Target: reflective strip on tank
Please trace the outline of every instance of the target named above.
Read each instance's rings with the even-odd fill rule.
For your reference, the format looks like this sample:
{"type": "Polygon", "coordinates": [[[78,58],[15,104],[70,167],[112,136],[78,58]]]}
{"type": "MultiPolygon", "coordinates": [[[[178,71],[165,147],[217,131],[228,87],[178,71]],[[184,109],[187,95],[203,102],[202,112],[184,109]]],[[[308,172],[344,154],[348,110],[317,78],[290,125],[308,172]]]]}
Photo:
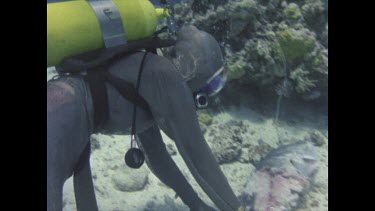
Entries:
{"type": "Polygon", "coordinates": [[[104,44],[106,48],[114,47],[115,46],[122,45],[127,43],[125,31],[123,26],[121,17],[116,6],[112,0],[88,0],[87,2],[91,5],[99,21],[103,37],[104,44]]]}

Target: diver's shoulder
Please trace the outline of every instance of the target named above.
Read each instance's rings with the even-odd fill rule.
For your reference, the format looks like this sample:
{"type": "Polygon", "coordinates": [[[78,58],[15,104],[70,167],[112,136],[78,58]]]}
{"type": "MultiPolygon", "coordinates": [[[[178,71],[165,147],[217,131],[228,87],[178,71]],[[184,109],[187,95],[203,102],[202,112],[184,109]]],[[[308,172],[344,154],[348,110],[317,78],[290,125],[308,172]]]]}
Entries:
{"type": "Polygon", "coordinates": [[[155,68],[159,67],[172,66],[173,66],[173,65],[170,59],[167,58],[163,56],[156,54],[152,53],[150,53],[147,55],[149,62],[159,66],[155,66],[155,68]]]}

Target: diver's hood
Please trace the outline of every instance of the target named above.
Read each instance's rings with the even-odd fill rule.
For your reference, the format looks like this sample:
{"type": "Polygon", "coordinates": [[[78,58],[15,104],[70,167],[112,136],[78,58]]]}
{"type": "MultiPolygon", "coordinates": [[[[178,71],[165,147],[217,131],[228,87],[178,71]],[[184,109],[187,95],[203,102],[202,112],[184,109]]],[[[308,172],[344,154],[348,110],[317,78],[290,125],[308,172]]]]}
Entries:
{"type": "Polygon", "coordinates": [[[206,81],[216,73],[224,64],[222,53],[219,45],[213,36],[203,31],[199,30],[194,26],[183,26],[180,30],[178,34],[177,42],[169,56],[168,56],[176,66],[177,69],[181,74],[193,92],[197,91],[205,86],[206,81]]]}

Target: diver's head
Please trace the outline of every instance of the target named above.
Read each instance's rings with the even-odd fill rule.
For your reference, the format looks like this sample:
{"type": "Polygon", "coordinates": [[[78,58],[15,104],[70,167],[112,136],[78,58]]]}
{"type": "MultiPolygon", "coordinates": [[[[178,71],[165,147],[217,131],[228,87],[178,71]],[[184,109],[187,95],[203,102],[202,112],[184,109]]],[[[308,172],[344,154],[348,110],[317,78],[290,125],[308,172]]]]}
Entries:
{"type": "Polygon", "coordinates": [[[208,97],[216,94],[224,87],[226,80],[226,72],[224,66],[224,59],[219,45],[213,36],[203,31],[198,30],[195,26],[185,26],[180,29],[178,35],[177,42],[169,56],[189,86],[193,93],[198,108],[206,107],[208,103],[208,97]]]}

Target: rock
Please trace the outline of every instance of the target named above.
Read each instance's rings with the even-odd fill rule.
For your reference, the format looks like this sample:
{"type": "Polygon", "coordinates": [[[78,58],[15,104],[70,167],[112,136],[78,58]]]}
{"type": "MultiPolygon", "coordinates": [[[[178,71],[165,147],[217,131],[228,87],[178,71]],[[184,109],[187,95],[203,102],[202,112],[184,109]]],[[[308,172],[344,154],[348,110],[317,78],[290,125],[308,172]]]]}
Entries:
{"type": "Polygon", "coordinates": [[[170,144],[166,144],[166,147],[168,152],[171,156],[176,155],[177,152],[175,146],[173,146],[173,145],[169,143],[170,144]]]}
{"type": "Polygon", "coordinates": [[[100,149],[100,143],[97,137],[98,136],[92,135],[90,139],[92,140],[90,140],[91,142],[91,150],[93,151],[97,149],[100,149]]]}
{"type": "Polygon", "coordinates": [[[242,150],[242,145],[243,141],[242,134],[247,132],[246,126],[244,126],[242,121],[231,120],[223,123],[219,123],[214,126],[210,127],[206,139],[215,157],[220,164],[232,162],[240,158],[242,150]]]}
{"type": "Polygon", "coordinates": [[[320,146],[318,147],[322,146],[327,143],[327,139],[322,133],[318,131],[313,131],[315,132],[312,132],[304,139],[310,141],[316,146],[320,146]]]}
{"type": "Polygon", "coordinates": [[[241,194],[240,199],[242,203],[246,205],[246,210],[266,210],[270,208],[274,208],[271,210],[291,210],[297,207],[304,193],[311,188],[319,164],[317,158],[317,148],[309,142],[299,142],[292,144],[283,146],[277,149],[272,151],[256,165],[257,170],[250,176],[244,192],[241,194]]]}
{"type": "Polygon", "coordinates": [[[199,123],[201,131],[202,131],[202,134],[205,134],[207,130],[207,125],[203,124],[204,123],[199,123]]]}
{"type": "Polygon", "coordinates": [[[213,119],[211,115],[206,112],[201,112],[198,114],[198,118],[199,122],[203,123],[203,124],[208,126],[209,125],[211,124],[213,119]]]}
{"type": "Polygon", "coordinates": [[[257,142],[251,143],[251,144],[248,148],[248,156],[249,162],[255,165],[264,157],[274,148],[272,147],[261,139],[260,138],[257,142]]]}
{"type": "Polygon", "coordinates": [[[175,200],[168,196],[164,196],[164,203],[157,202],[155,201],[151,201],[147,202],[144,211],[173,211],[177,210],[182,211],[187,211],[190,209],[185,205],[181,205],[176,203],[175,200]]]}
{"type": "Polygon", "coordinates": [[[249,150],[248,150],[245,148],[243,148],[242,151],[239,161],[239,162],[244,163],[249,163],[250,161],[249,150]]]}
{"type": "Polygon", "coordinates": [[[222,133],[223,137],[217,136],[216,136],[212,139],[214,140],[210,146],[211,149],[213,153],[219,164],[232,162],[236,160],[240,157],[241,153],[241,145],[237,142],[233,140],[237,137],[234,137],[226,136],[222,133]]]}
{"type": "Polygon", "coordinates": [[[139,191],[143,189],[147,183],[148,181],[148,177],[149,171],[145,168],[143,167],[139,169],[132,169],[128,167],[124,165],[125,166],[122,166],[118,169],[117,169],[112,177],[112,182],[115,188],[118,190],[125,192],[130,192],[139,191]]]}

